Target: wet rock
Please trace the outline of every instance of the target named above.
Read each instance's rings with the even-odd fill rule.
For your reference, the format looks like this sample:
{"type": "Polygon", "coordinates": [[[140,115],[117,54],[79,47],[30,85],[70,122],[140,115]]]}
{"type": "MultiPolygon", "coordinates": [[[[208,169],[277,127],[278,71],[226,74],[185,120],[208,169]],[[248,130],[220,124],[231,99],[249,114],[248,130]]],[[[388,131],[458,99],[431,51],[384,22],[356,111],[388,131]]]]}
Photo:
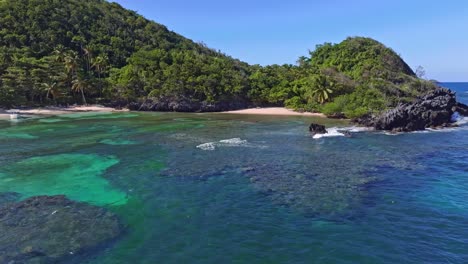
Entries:
{"type": "Polygon", "coordinates": [[[468,106],[464,104],[461,103],[457,103],[453,110],[463,116],[468,116],[468,106]]]}
{"type": "Polygon", "coordinates": [[[313,123],[309,126],[309,131],[314,134],[324,134],[328,133],[325,127],[325,126],[313,123]]]}
{"type": "Polygon", "coordinates": [[[0,207],[0,263],[50,263],[63,262],[72,257],[104,245],[118,237],[122,231],[122,227],[116,215],[102,208],[79,202],[72,201],[63,196],[38,196],[19,202],[5,204],[0,207]]]}
{"type": "Polygon", "coordinates": [[[414,102],[405,104],[401,104],[394,108],[378,116],[369,117],[368,116],[354,121],[362,125],[373,127],[377,130],[385,130],[397,132],[406,132],[420,130],[432,127],[443,127],[450,126],[452,122],[452,116],[457,108],[458,104],[462,110],[462,106],[456,102],[455,93],[448,89],[443,88],[439,88],[419,98],[414,102]]]}

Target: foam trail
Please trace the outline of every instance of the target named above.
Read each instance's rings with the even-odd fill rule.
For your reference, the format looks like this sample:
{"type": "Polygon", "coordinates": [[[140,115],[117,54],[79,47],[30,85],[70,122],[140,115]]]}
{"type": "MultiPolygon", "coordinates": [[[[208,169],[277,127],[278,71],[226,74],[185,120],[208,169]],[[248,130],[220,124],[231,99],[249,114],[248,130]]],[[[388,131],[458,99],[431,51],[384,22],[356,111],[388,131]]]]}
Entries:
{"type": "Polygon", "coordinates": [[[209,151],[215,150],[216,149],[215,144],[214,142],[211,142],[207,143],[201,144],[195,147],[198,148],[202,150],[209,151]]]}
{"type": "Polygon", "coordinates": [[[352,126],[350,127],[335,127],[327,128],[328,133],[324,134],[316,134],[312,137],[315,139],[318,139],[326,137],[343,137],[349,135],[349,133],[356,133],[373,131],[373,128],[367,127],[352,126]]]}
{"type": "Polygon", "coordinates": [[[315,139],[318,139],[326,137],[334,137],[345,136],[345,134],[338,131],[338,128],[334,127],[332,128],[327,129],[327,130],[328,133],[324,134],[316,134],[312,137],[315,139]]]}
{"type": "Polygon", "coordinates": [[[214,150],[218,147],[250,147],[255,146],[250,144],[249,144],[247,140],[244,140],[240,138],[234,138],[230,139],[227,139],[221,140],[217,142],[210,142],[199,145],[195,147],[198,148],[202,150],[210,150],[210,151],[214,150]]]}
{"type": "Polygon", "coordinates": [[[239,138],[231,138],[233,139],[220,140],[219,143],[224,144],[228,146],[240,146],[246,144],[247,144],[247,140],[243,140],[239,138]]]}

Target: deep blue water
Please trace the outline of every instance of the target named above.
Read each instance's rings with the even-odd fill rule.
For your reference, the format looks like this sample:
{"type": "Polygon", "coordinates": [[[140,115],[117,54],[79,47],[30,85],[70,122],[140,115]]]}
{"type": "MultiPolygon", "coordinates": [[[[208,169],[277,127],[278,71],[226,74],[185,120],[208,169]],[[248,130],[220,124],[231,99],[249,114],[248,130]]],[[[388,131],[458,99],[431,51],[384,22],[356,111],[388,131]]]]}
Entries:
{"type": "MultiPolygon", "coordinates": [[[[0,121],[0,191],[16,191],[25,195],[63,193],[73,198],[105,206],[117,213],[128,226],[128,230],[115,244],[107,245],[103,251],[81,255],[79,263],[468,263],[468,126],[445,130],[393,135],[369,132],[355,133],[352,138],[343,137],[311,138],[306,129],[310,122],[323,122],[330,127],[347,125],[336,121],[296,117],[239,116],[220,114],[125,113],[105,115],[87,114],[27,121],[14,124],[0,121]],[[55,180],[54,188],[42,185],[46,181],[55,180]],[[88,195],[102,190],[104,196],[88,195]],[[77,184],[84,190],[77,191],[77,184]],[[52,175],[68,175],[63,178],[52,175]]],[[[445,83],[446,87],[456,90],[460,101],[468,103],[468,84],[445,83]]]]}

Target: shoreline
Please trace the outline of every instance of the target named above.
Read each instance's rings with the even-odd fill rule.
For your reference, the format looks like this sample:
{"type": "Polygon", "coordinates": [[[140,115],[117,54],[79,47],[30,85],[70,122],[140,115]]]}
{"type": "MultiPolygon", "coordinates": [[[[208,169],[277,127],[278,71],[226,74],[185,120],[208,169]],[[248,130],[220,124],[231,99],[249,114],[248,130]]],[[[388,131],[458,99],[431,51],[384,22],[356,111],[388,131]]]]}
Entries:
{"type": "MultiPolygon", "coordinates": [[[[90,105],[88,106],[54,107],[56,106],[24,109],[0,109],[0,120],[12,120],[11,115],[16,114],[30,116],[56,116],[73,113],[94,112],[129,112],[129,109],[119,109],[97,105],[90,105]]],[[[282,107],[265,107],[263,108],[253,108],[229,111],[209,112],[210,113],[244,115],[252,115],[275,116],[295,116],[316,117],[327,118],[324,114],[320,113],[302,112],[297,112],[293,110],[282,107]]]]}
{"type": "Polygon", "coordinates": [[[326,118],[325,114],[320,113],[304,112],[297,112],[293,110],[285,108],[286,107],[267,107],[263,108],[253,108],[237,110],[218,112],[221,113],[227,114],[250,115],[256,115],[289,116],[299,116],[318,117],[322,117],[326,118]]]}
{"type": "Polygon", "coordinates": [[[6,110],[4,109],[0,109],[0,120],[12,120],[10,115],[14,114],[36,116],[54,116],[73,113],[98,112],[128,112],[128,109],[118,109],[110,107],[106,107],[99,105],[91,105],[87,106],[82,106],[60,107],[47,107],[24,109],[10,109],[6,110]]]}

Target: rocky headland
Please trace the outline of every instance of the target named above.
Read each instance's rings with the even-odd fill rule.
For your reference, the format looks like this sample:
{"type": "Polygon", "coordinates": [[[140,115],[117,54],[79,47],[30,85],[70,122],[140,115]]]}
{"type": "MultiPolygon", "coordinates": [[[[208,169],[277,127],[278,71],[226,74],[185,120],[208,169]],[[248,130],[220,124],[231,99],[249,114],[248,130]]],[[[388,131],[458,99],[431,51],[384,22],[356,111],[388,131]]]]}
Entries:
{"type": "Polygon", "coordinates": [[[468,106],[461,103],[457,102],[455,93],[448,89],[444,88],[437,88],[437,89],[424,95],[409,103],[401,104],[390,110],[378,115],[367,116],[362,118],[355,119],[354,122],[365,126],[372,127],[377,130],[383,130],[395,132],[408,132],[422,130],[429,128],[452,127],[456,121],[453,117],[456,112],[462,115],[468,115],[468,106]]]}

